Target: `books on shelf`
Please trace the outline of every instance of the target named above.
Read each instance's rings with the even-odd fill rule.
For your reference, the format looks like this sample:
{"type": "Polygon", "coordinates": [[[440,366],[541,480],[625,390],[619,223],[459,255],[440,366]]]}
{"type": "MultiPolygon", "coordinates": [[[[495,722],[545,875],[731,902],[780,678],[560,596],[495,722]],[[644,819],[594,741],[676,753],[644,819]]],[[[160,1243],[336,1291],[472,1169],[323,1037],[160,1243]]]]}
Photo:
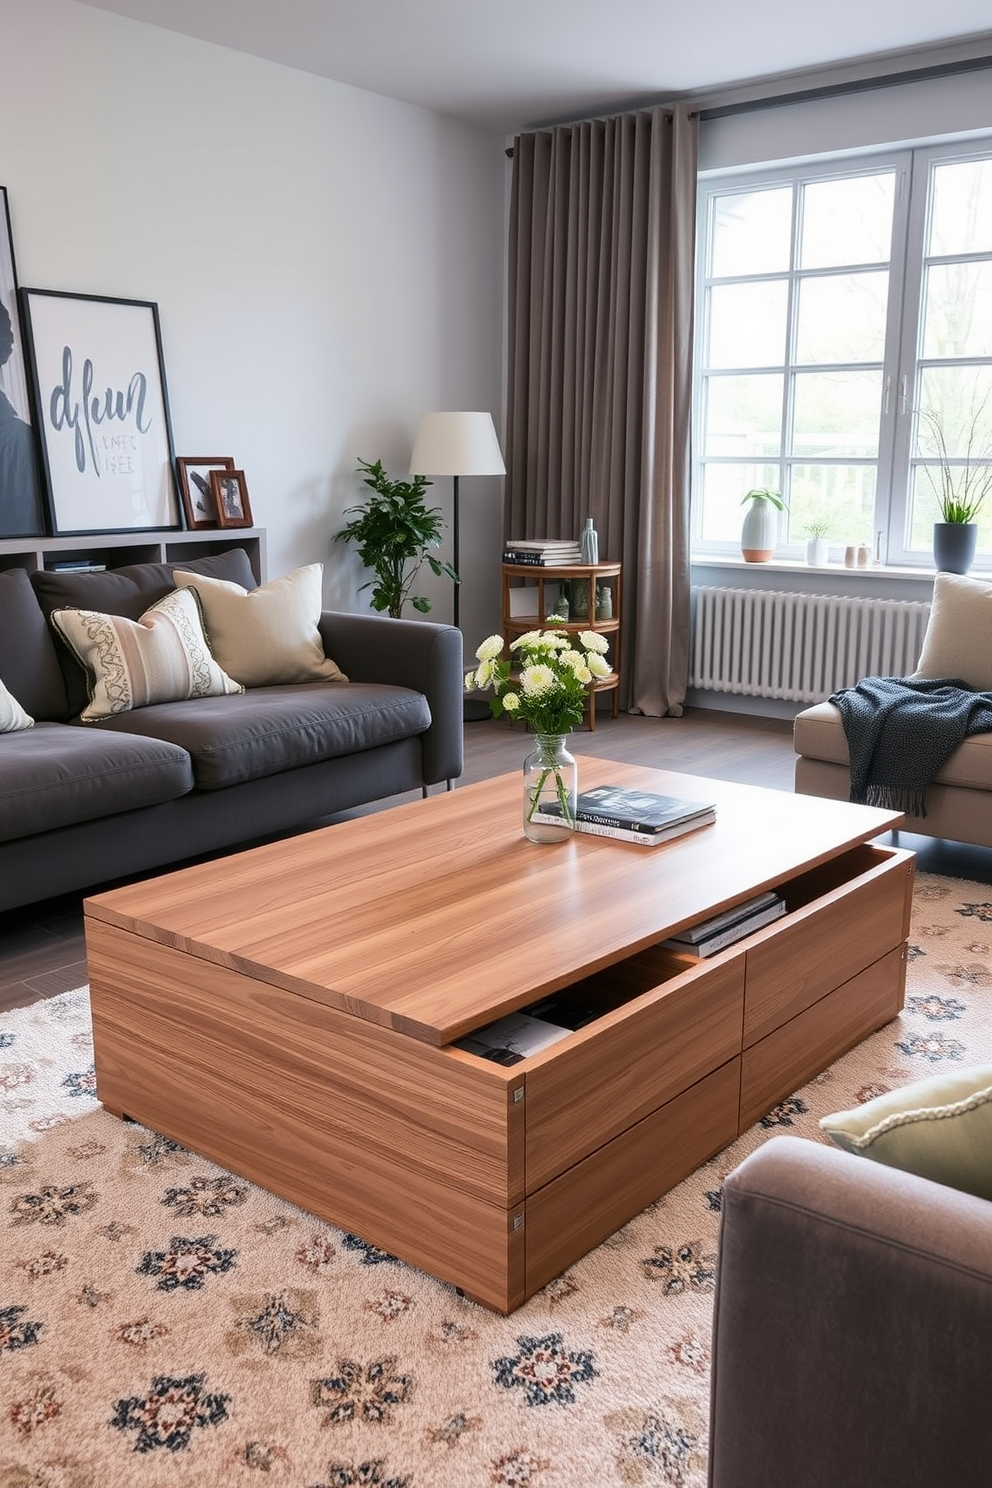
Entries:
{"type": "Polygon", "coordinates": [[[668,948],[699,957],[707,957],[721,950],[785,914],[787,907],[784,899],[773,891],[766,892],[686,929],[662,942],[668,948]]]}
{"type": "Polygon", "coordinates": [[[516,564],[538,566],[573,566],[581,563],[581,548],[577,540],[567,539],[546,539],[522,540],[510,539],[504,546],[502,562],[516,564]]]}
{"type": "MultiPolygon", "coordinates": [[[[607,785],[578,793],[575,827],[581,831],[647,846],[656,845],[715,822],[715,805],[711,802],[695,801],[607,785]]],[[[560,820],[560,809],[555,802],[550,802],[535,816],[535,820],[549,822],[560,820]]]]}
{"type": "Polygon", "coordinates": [[[519,1062],[567,1036],[572,1030],[526,1013],[521,1012],[505,1016],[455,1041],[455,1046],[496,1063],[507,1065],[519,1062]]]}
{"type": "Polygon", "coordinates": [[[106,564],[82,559],[78,560],[56,560],[50,566],[52,572],[102,572],[106,570],[106,564]]]}

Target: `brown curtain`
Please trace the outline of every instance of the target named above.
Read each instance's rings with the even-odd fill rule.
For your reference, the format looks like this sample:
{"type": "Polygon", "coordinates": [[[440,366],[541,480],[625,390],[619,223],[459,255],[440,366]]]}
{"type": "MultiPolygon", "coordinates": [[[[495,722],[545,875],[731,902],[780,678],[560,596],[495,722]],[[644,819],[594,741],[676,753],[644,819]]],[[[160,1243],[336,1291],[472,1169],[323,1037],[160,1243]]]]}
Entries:
{"type": "Polygon", "coordinates": [[[623,561],[622,701],[631,711],[656,716],[681,713],[687,684],[689,637],[689,537],[690,421],[697,137],[695,116],[682,107],[661,108],[520,136],[514,143],[509,252],[506,538],[577,536],[586,516],[594,517],[601,559],[623,561]]]}

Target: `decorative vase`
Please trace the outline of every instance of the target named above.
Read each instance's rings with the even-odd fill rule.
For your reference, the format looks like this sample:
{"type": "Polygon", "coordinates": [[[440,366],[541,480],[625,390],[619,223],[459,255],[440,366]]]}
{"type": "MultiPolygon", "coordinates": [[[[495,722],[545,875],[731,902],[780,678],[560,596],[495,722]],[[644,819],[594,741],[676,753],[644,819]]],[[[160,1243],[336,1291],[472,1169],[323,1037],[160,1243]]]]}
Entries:
{"type": "Polygon", "coordinates": [[[818,537],[807,539],[806,556],[807,564],[811,566],[826,566],[829,560],[829,542],[827,538],[818,537]]]}
{"type": "Polygon", "coordinates": [[[936,570],[962,575],[967,574],[974,560],[977,543],[977,525],[973,523],[955,523],[937,522],[933,528],[933,546],[934,562],[936,570]]]}
{"type": "Polygon", "coordinates": [[[523,828],[525,836],[533,842],[546,844],[566,841],[574,826],[577,795],[577,763],[567,747],[569,735],[537,734],[534,738],[534,747],[523,762],[523,828]]]}
{"type": "Polygon", "coordinates": [[[593,518],[588,516],[580,536],[580,550],[582,563],[586,565],[596,565],[599,561],[598,535],[593,525],[593,518]]]}
{"type": "Polygon", "coordinates": [[[774,555],[777,536],[777,509],[767,500],[753,499],[746,513],[742,524],[741,543],[742,555],[747,562],[768,562],[774,555]]]}

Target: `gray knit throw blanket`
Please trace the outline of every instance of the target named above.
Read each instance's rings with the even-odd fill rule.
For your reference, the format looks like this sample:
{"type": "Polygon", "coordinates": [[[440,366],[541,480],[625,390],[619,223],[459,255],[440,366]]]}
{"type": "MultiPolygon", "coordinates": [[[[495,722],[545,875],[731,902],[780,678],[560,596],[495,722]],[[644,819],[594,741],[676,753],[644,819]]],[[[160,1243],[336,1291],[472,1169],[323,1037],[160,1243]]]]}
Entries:
{"type": "Polygon", "coordinates": [[[941,766],[968,735],[992,731],[992,692],[975,692],[959,679],[926,679],[869,677],[829,698],[841,713],[850,755],[850,801],[904,812],[920,818],[927,817],[928,789],[941,766]]]}

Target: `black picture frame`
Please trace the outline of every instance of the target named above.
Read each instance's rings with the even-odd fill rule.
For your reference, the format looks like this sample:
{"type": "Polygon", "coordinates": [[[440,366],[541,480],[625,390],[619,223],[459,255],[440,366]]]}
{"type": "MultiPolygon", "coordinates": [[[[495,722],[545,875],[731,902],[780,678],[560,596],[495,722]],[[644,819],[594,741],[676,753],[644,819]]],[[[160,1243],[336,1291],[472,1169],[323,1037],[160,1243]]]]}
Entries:
{"type": "Polygon", "coordinates": [[[44,490],[31,391],[22,331],[9,204],[6,188],[0,186],[0,538],[44,535],[47,530],[44,490]]]}
{"type": "Polygon", "coordinates": [[[27,344],[52,532],[59,535],[182,529],[174,470],[175,466],[158,308],[154,302],[22,287],[19,296],[27,344]]]}

